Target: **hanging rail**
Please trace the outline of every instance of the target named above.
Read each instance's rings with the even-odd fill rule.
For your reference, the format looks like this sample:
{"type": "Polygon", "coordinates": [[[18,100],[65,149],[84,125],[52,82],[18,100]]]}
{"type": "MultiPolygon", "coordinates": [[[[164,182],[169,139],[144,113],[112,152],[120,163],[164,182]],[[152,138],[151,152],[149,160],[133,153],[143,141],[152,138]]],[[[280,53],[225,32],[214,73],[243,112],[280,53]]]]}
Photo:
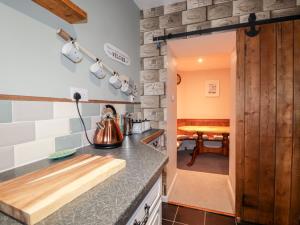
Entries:
{"type": "Polygon", "coordinates": [[[76,40],[76,39],[71,36],[71,35],[61,28],[57,30],[57,35],[58,35],[63,39],[66,41],[75,41],[78,47],[81,51],[82,52],[91,59],[96,62],[100,61],[104,69],[110,73],[111,75],[115,75],[115,74],[119,75],[120,79],[127,82],[132,90],[133,93],[130,95],[135,96],[136,96],[137,92],[137,89],[135,84],[130,82],[130,78],[127,76],[119,73],[113,69],[103,62],[103,60],[97,57],[87,49],[80,45],[76,40]]]}
{"type": "Polygon", "coordinates": [[[274,23],[300,19],[300,15],[296,15],[281,17],[262,20],[256,20],[256,16],[255,13],[251,13],[249,16],[248,22],[244,23],[230,25],[218,27],[210,28],[199,30],[174,34],[171,33],[166,35],[155,37],[153,37],[153,41],[158,43],[160,41],[165,41],[169,39],[186,37],[189,36],[196,35],[200,35],[215,32],[230,30],[247,27],[250,27],[250,30],[246,31],[246,34],[251,37],[252,37],[256,36],[259,32],[259,30],[255,28],[255,26],[260,25],[274,23]]]}
{"type": "MultiPolygon", "coordinates": [[[[76,41],[73,37],[64,30],[61,28],[57,30],[57,34],[66,41],[76,41]]],[[[82,52],[94,61],[96,62],[100,60],[93,54],[88,50],[83,47],[78,43],[77,42],[78,46],[82,52]]],[[[112,74],[117,73],[117,72],[102,62],[102,60],[101,60],[103,67],[112,74]]]]}

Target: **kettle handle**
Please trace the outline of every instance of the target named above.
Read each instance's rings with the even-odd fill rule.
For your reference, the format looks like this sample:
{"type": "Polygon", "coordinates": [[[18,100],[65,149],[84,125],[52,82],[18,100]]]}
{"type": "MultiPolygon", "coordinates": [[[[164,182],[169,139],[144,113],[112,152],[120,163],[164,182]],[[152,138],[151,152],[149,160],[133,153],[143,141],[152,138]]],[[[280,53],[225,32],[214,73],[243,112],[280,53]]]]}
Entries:
{"type": "Polygon", "coordinates": [[[118,114],[117,113],[116,110],[114,106],[107,104],[109,105],[105,105],[106,108],[108,108],[112,109],[114,117],[118,114]]]}

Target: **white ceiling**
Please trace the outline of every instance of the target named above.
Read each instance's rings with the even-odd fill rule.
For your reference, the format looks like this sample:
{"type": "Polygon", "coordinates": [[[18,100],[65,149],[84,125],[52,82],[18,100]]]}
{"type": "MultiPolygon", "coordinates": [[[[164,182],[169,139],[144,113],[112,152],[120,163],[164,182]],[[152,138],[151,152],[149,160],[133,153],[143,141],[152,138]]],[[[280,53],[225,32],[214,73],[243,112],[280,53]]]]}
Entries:
{"type": "Polygon", "coordinates": [[[133,0],[140,9],[145,9],[161,6],[161,5],[165,5],[174,3],[184,1],[182,0],[133,0]]]}
{"type": "Polygon", "coordinates": [[[218,33],[200,36],[198,37],[186,39],[174,40],[168,41],[173,53],[177,57],[186,57],[206,55],[210,54],[214,54],[231,53],[235,47],[235,32],[221,32],[223,33],[218,33]]]}
{"type": "Polygon", "coordinates": [[[231,56],[227,53],[228,54],[219,54],[205,55],[201,56],[202,62],[203,63],[199,63],[198,60],[201,57],[194,56],[196,57],[188,57],[176,58],[176,67],[178,71],[193,71],[206,70],[225,69],[230,68],[230,60],[231,56]]]}
{"type": "Polygon", "coordinates": [[[202,70],[213,69],[230,68],[230,60],[231,54],[235,48],[236,40],[235,32],[225,32],[223,33],[219,33],[201,36],[193,38],[177,40],[168,41],[168,45],[169,45],[173,53],[176,58],[177,69],[183,71],[189,71],[202,70]],[[198,58],[202,58],[204,62],[198,63],[198,58]]]}

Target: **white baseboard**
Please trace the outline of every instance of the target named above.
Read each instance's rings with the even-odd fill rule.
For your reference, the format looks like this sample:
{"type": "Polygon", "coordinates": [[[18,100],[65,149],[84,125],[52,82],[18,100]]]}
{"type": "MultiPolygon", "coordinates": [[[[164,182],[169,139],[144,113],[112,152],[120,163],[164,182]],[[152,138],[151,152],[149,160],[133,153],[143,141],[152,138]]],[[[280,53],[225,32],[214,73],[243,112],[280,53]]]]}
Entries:
{"type": "Polygon", "coordinates": [[[169,196],[172,190],[174,185],[177,178],[177,171],[173,179],[169,188],[167,192],[167,195],[163,195],[162,198],[162,202],[163,202],[167,203],[168,201],[169,196]]]}
{"type": "Polygon", "coordinates": [[[168,201],[168,199],[166,195],[163,195],[162,198],[162,202],[167,203],[168,201]]]}
{"type": "Polygon", "coordinates": [[[235,193],[232,187],[229,176],[228,177],[227,182],[229,189],[230,194],[230,198],[231,204],[233,208],[234,213],[235,211],[235,193]]]}

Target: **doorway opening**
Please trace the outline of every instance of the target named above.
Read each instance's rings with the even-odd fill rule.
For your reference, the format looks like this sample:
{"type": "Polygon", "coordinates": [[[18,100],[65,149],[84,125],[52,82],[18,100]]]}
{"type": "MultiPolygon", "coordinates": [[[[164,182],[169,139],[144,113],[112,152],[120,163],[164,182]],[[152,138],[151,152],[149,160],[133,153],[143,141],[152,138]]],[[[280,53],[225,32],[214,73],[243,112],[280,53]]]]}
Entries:
{"type": "Polygon", "coordinates": [[[171,76],[177,76],[177,87],[173,85],[177,92],[177,148],[174,153],[177,164],[176,175],[169,191],[168,202],[193,208],[229,215],[235,215],[235,91],[236,69],[236,32],[226,32],[185,39],[168,41],[168,61],[176,61],[175,65],[171,76]]]}

